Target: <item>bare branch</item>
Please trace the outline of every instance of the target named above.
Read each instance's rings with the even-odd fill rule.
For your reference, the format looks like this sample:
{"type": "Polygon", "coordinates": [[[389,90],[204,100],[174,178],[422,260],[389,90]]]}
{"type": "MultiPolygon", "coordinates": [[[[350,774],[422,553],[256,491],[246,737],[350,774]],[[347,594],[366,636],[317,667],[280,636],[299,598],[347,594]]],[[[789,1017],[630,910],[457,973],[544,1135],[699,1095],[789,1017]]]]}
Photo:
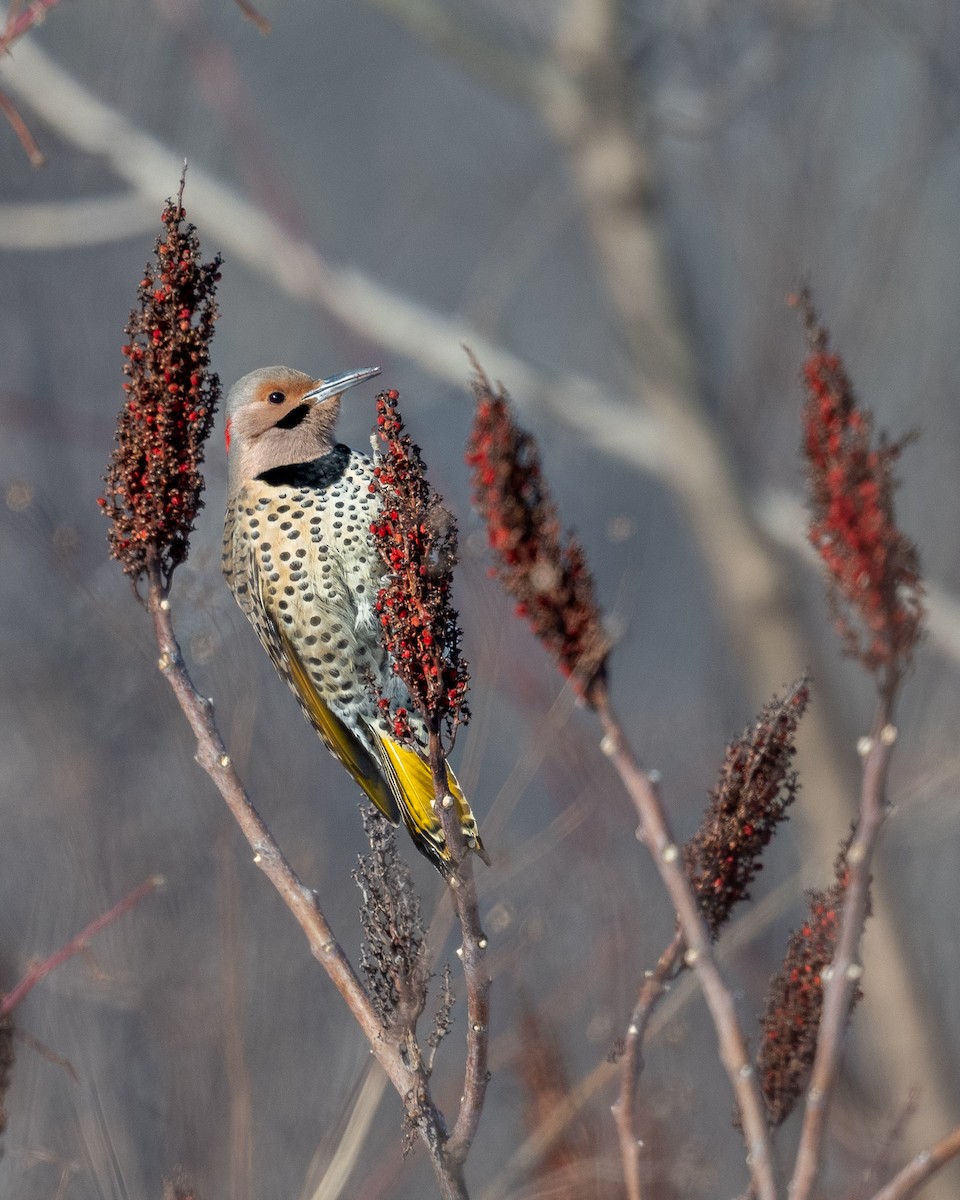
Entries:
{"type": "Polygon", "coordinates": [[[45,158],[19,111],[10,99],[4,92],[0,91],[0,109],[17,136],[32,166],[39,167],[44,164],[45,158]]]}
{"type": "MultiPolygon", "coordinates": [[[[61,0],[33,0],[24,7],[17,3],[11,4],[4,27],[0,32],[0,57],[5,57],[14,42],[45,19],[47,12],[61,0]]],[[[6,118],[17,136],[32,166],[39,167],[44,164],[44,156],[19,111],[5,92],[0,91],[0,110],[6,118]]]]}
{"type": "Polygon", "coordinates": [[[839,1065],[843,1038],[853,997],[862,974],[859,949],[868,910],[872,860],[886,817],[885,789],[889,762],[898,731],[890,722],[892,699],[885,696],[880,703],[871,734],[860,746],[864,755],[860,802],[860,815],[855,834],[846,855],[848,881],[836,951],[824,989],[822,1017],[791,1188],[792,1200],[809,1200],[820,1169],[827,1116],[839,1065]]]}
{"type": "Polygon", "coordinates": [[[960,1125],[932,1146],[920,1152],[884,1187],[875,1193],[872,1200],[908,1200],[940,1169],[960,1154],[960,1125]]]}
{"type": "Polygon", "coordinates": [[[91,939],[98,933],[138,904],[147,896],[163,885],[163,876],[155,875],[146,880],[117,903],[90,923],[69,942],[42,962],[32,964],[18,983],[0,999],[0,1019],[12,1013],[34,987],[38,983],[65,961],[87,950],[91,939]]]}
{"type": "Polygon", "coordinates": [[[637,1137],[636,1098],[638,1080],[643,1065],[642,1050],[647,1027],[654,1011],[664,992],[667,983],[682,965],[682,957],[685,944],[683,935],[678,928],[669,946],[662,953],[654,970],[650,972],[641,989],[627,1029],[620,1069],[620,1083],[618,1097],[611,1109],[617,1130],[628,1200],[642,1200],[641,1175],[641,1147],[637,1137]]]}
{"type": "Polygon", "coordinates": [[[232,764],[213,717],[212,704],[199,695],[188,673],[172,625],[170,603],[155,561],[148,570],[149,587],[146,604],[152,618],[160,653],[159,668],[168,682],[197,739],[196,760],[217,787],[254,852],[254,861],[269,879],[305,933],[312,952],[337,988],[370,1044],[371,1050],[405,1103],[428,1150],[445,1200],[458,1200],[466,1195],[459,1170],[450,1170],[443,1142],[443,1120],[427,1096],[425,1075],[409,1068],[395,1039],[388,1037],[379,1017],[323,913],[316,892],[304,885],[283,854],[249,797],[232,764]]]}
{"type": "Polygon", "coordinates": [[[648,849],[675,908],[688,950],[684,958],[695,970],[715,1026],[721,1056],[737,1100],[748,1151],[748,1165],[760,1200],[775,1200],[777,1193],[770,1139],[763,1102],[747,1049],[746,1039],[736,1015],[733,998],[720,973],[714,957],[711,938],[683,864],[683,856],[670,831],[654,777],[640,769],[612,707],[605,686],[596,690],[595,705],[604,733],[602,748],[614,764],[641,820],[638,834],[648,849]]]}
{"type": "Polygon", "coordinates": [[[445,1154],[452,1164],[462,1165],[476,1134],[485,1098],[488,1079],[488,1064],[490,1004],[489,999],[491,981],[486,964],[487,939],[480,922],[478,898],[472,860],[447,785],[446,765],[439,732],[432,729],[430,737],[430,760],[434,781],[436,804],[446,841],[457,867],[450,879],[451,895],[461,928],[462,944],[458,952],[463,967],[467,1005],[467,1050],[462,1098],[456,1123],[445,1145],[445,1154]]]}
{"type": "Polygon", "coordinates": [[[57,5],[61,0],[33,0],[25,6],[12,5],[5,26],[0,32],[0,55],[5,54],[16,40],[45,19],[48,11],[57,5]]]}

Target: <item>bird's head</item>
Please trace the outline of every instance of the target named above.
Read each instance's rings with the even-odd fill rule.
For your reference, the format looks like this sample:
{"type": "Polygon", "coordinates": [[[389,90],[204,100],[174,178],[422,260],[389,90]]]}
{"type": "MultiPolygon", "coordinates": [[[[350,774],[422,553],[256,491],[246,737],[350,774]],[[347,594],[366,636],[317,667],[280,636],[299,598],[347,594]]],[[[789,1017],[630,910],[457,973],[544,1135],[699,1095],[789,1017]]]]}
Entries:
{"type": "Polygon", "coordinates": [[[241,378],[227,395],[225,437],[229,463],[229,485],[231,493],[247,481],[272,468],[310,461],[333,450],[335,426],[339,415],[341,395],[346,390],[379,374],[381,368],[367,368],[324,379],[316,379],[288,367],[276,366],[256,370],[241,378]]]}

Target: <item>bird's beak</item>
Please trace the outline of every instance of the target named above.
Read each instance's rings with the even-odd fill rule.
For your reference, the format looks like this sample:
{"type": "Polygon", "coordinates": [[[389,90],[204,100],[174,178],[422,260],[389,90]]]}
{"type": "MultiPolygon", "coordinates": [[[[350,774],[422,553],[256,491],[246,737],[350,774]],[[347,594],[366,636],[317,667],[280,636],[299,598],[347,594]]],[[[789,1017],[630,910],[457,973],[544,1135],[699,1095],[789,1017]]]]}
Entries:
{"type": "Polygon", "coordinates": [[[380,374],[381,368],[376,367],[360,369],[350,372],[319,382],[317,386],[302,395],[302,400],[319,403],[327,399],[337,396],[346,390],[380,374]]]}

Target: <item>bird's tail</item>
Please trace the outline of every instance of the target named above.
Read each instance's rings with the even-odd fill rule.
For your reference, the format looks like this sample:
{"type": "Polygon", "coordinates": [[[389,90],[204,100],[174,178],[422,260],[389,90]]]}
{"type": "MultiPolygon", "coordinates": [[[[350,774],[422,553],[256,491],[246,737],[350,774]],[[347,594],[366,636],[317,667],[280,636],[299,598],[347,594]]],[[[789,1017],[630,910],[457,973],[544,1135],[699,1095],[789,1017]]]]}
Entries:
{"type": "MultiPolygon", "coordinates": [[[[433,808],[434,792],[433,778],[429,765],[412,747],[404,745],[377,731],[382,769],[405,825],[416,847],[447,877],[451,872],[453,864],[440,822],[433,808]]],[[[447,763],[447,783],[467,845],[489,866],[490,861],[480,837],[476,820],[452,769],[447,763]]]]}

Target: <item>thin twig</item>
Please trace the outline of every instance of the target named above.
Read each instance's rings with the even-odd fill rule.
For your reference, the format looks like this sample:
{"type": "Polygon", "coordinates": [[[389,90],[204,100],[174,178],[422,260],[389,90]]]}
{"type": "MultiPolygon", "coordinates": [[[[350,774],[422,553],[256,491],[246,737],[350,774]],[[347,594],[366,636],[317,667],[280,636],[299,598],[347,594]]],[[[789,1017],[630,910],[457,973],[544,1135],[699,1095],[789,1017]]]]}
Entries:
{"type": "Polygon", "coordinates": [[[661,955],[655,968],[646,979],[641,989],[627,1029],[620,1069],[620,1084],[618,1097],[611,1109],[617,1130],[628,1200],[642,1200],[640,1161],[640,1144],[637,1137],[636,1120],[636,1096],[638,1079],[643,1066],[642,1051],[646,1030],[653,1012],[665,991],[667,982],[675,975],[680,965],[685,944],[682,932],[678,929],[669,945],[661,955]]]}
{"type": "Polygon", "coordinates": [[[763,1104],[744,1034],[736,1015],[733,998],[717,967],[710,936],[684,868],[681,849],[673,839],[654,779],[640,768],[611,706],[606,688],[598,688],[594,703],[605,735],[601,746],[615,766],[641,820],[638,835],[645,843],[674,905],[687,947],[686,961],[694,967],[716,1030],[720,1054],[736,1097],[748,1150],[747,1161],[760,1200],[775,1200],[777,1194],[770,1137],[763,1104]]]}
{"type": "Polygon", "coordinates": [[[887,1184],[873,1195],[872,1200],[909,1200],[932,1175],[960,1154],[960,1125],[951,1132],[927,1149],[920,1152],[887,1184]]]}
{"type": "MultiPolygon", "coordinates": [[[[13,2],[8,11],[7,19],[0,33],[0,57],[6,55],[14,41],[43,21],[48,10],[58,4],[61,0],[33,0],[25,7],[13,2]]],[[[0,111],[5,116],[18,138],[32,166],[39,167],[44,164],[44,156],[19,111],[5,92],[0,91],[0,111]]]]}
{"type": "Polygon", "coordinates": [[[8,14],[8,18],[0,34],[0,55],[8,51],[13,42],[45,19],[47,12],[58,4],[61,0],[33,0],[25,7],[13,6],[8,14]]]}
{"type": "Polygon", "coordinates": [[[37,984],[55,969],[70,958],[86,951],[90,941],[96,934],[130,910],[164,883],[161,875],[154,875],[135,888],[110,909],[100,915],[70,941],[42,962],[32,964],[19,982],[0,999],[0,1018],[5,1017],[14,1010],[37,984]]]}
{"type": "Polygon", "coordinates": [[[823,1010],[791,1188],[791,1200],[809,1200],[820,1169],[829,1105],[839,1065],[842,1043],[853,996],[862,973],[858,953],[868,910],[872,859],[886,816],[884,793],[889,763],[897,731],[890,721],[896,684],[894,679],[881,697],[871,733],[864,746],[859,817],[855,835],[846,854],[848,879],[836,950],[824,988],[823,1010]]]}
{"type": "Polygon", "coordinates": [[[906,1101],[885,1134],[872,1160],[868,1165],[856,1189],[850,1193],[849,1200],[865,1200],[873,1195],[880,1179],[890,1175],[891,1169],[890,1163],[894,1147],[903,1141],[907,1127],[915,1115],[921,1088],[915,1085],[910,1090],[906,1101]]]}
{"type": "Polygon", "coordinates": [[[245,18],[255,24],[261,34],[265,35],[269,35],[271,31],[271,21],[259,12],[249,0],[234,0],[237,6],[245,18]]]}
{"type": "Polygon", "coordinates": [[[8,96],[0,90],[0,109],[17,136],[32,166],[39,167],[44,164],[45,158],[19,111],[8,96]]]}
{"type": "Polygon", "coordinates": [[[64,1070],[74,1083],[79,1084],[79,1077],[71,1062],[63,1056],[57,1053],[50,1047],[34,1036],[19,1028],[14,1028],[14,1036],[17,1041],[22,1043],[48,1062],[64,1070]]]}

